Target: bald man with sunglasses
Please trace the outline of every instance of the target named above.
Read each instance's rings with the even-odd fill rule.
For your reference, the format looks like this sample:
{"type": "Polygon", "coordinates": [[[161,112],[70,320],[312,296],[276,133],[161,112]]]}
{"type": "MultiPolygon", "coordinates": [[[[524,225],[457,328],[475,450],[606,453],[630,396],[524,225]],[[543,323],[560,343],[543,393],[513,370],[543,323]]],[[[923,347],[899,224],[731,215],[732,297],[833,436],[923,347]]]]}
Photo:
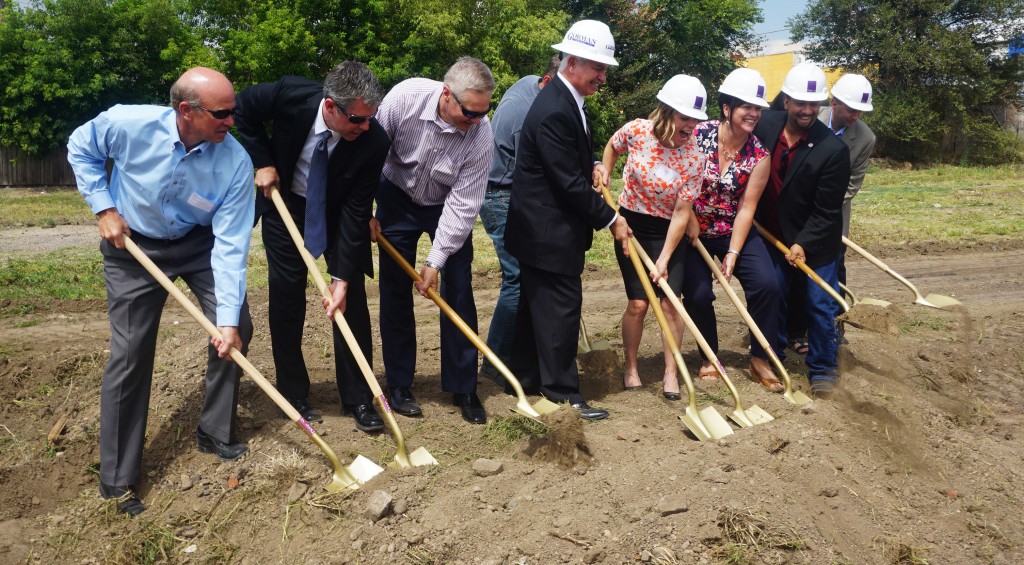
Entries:
{"type": "MultiPolygon", "coordinates": [[[[367,360],[372,360],[372,341],[364,278],[372,275],[369,226],[373,199],[390,142],[375,116],[384,93],[373,73],[362,63],[347,60],[329,71],[323,84],[289,75],[276,82],[253,85],[238,94],[236,123],[241,144],[247,149],[256,168],[257,213],[262,212],[263,238],[268,264],[270,332],[279,392],[309,421],[320,421],[322,416],[309,400],[310,379],[301,348],[306,311],[307,268],[281,217],[269,200],[272,189],[279,189],[292,218],[305,238],[305,245],[315,258],[323,253],[330,276],[332,300],[326,308],[329,320],[336,309],[342,312],[367,360]]],[[[336,378],[342,404],[341,413],[353,416],[357,429],[367,432],[381,431],[385,425],[372,406],[372,394],[336,324],[328,321],[333,329],[336,378]]]]}

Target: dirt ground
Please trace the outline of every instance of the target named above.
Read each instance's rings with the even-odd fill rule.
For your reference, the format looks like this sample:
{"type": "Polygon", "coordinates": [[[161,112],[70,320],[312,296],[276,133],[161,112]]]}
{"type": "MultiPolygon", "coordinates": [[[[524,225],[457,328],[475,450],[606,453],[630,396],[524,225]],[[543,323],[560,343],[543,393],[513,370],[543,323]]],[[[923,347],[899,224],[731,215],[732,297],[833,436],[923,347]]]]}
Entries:
{"type": "MultiPolygon", "coordinates": [[[[953,295],[965,305],[955,312],[912,305],[913,294],[863,260],[848,258],[850,287],[860,296],[892,301],[896,335],[849,328],[842,352],[841,390],[835,399],[797,407],[748,380],[744,325],[722,292],[718,302],[721,358],[747,406],[758,405],[775,419],[716,441],[697,442],[679,418],[686,404],[662,398],[660,334],[650,315],[641,350],[642,390],[623,391],[620,374],[583,374],[586,398],[611,412],[610,419],[592,424],[560,416],[545,433],[510,411],[515,401],[485,378],[479,388],[492,423],[487,427],[467,425],[439,387],[437,308],[427,300],[417,300],[420,351],[415,389],[425,411],[422,419],[397,418],[409,448],[426,447],[439,466],[388,469],[354,492],[331,496],[322,489],[332,476],[328,459],[295,425],[283,418],[251,379],[243,378],[239,411],[241,436],[252,452],[238,463],[222,463],[195,450],[193,436],[202,395],[205,338],[180,307],[169,305],[163,315],[152,396],[141,496],[149,509],[134,521],[117,515],[97,494],[99,389],[110,336],[103,302],[73,302],[0,323],[0,563],[203,562],[548,564],[553,563],[1024,563],[1022,454],[1024,297],[1024,251],[1016,240],[998,248],[892,249],[879,254],[923,291],[953,295]],[[520,430],[533,434],[508,442],[504,434],[520,430]]],[[[396,453],[391,434],[365,435],[342,415],[332,369],[329,327],[316,308],[310,306],[304,349],[313,379],[312,402],[325,411],[325,423],[314,426],[346,464],[360,454],[386,466],[396,453]]],[[[605,339],[620,349],[619,322],[625,303],[617,271],[586,271],[584,317],[592,339],[605,339]]],[[[264,290],[250,295],[256,330],[249,359],[273,382],[264,290]]],[[[480,327],[485,330],[495,301],[498,273],[476,273],[480,327]]],[[[698,404],[728,415],[732,400],[717,383],[698,382],[698,404]]],[[[800,356],[790,351],[785,363],[800,389],[809,390],[800,356]]],[[[700,363],[691,339],[682,348],[692,374],[700,363]]],[[[378,337],[374,367],[382,379],[378,337]]]]}

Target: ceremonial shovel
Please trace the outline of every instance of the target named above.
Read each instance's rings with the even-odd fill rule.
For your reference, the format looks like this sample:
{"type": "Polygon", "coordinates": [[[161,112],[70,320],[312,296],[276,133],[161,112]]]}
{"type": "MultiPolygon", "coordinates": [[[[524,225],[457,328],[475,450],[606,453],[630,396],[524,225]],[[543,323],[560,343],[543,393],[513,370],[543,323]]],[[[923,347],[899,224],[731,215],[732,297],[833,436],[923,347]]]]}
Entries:
{"type": "MultiPolygon", "coordinates": [[[[442,298],[438,293],[431,288],[426,288],[427,295],[504,377],[515,392],[518,400],[513,411],[528,417],[536,419],[542,415],[554,412],[559,409],[558,405],[543,397],[534,404],[530,404],[521,385],[508,368],[501,360],[442,298]]],[[[376,238],[382,249],[416,282],[423,282],[422,277],[388,241],[382,234],[378,233],[376,238]]]]}
{"type": "MultiPolygon", "coordinates": [[[[404,436],[398,426],[397,421],[385,396],[342,313],[336,309],[333,317],[340,330],[372,393],[379,412],[391,431],[397,445],[397,449],[394,459],[396,464],[401,467],[432,465],[438,464],[435,458],[422,446],[409,454],[405,445],[404,436]]],[[[326,299],[331,300],[330,291],[312,256],[305,247],[303,240],[278,190],[272,189],[271,198],[321,294],[326,299]]]]}
{"type": "MultiPolygon", "coordinates": [[[[296,423],[324,453],[331,462],[334,470],[332,482],[324,488],[330,492],[335,492],[347,489],[355,490],[384,470],[368,459],[359,454],[348,468],[343,466],[334,451],[315,431],[312,427],[297,411],[259,372],[237,349],[231,348],[230,356],[256,383],[291,420],[296,423]]],[[[206,331],[212,338],[223,339],[218,329],[173,283],[128,236],[124,236],[125,247],[164,288],[206,331]]]]}

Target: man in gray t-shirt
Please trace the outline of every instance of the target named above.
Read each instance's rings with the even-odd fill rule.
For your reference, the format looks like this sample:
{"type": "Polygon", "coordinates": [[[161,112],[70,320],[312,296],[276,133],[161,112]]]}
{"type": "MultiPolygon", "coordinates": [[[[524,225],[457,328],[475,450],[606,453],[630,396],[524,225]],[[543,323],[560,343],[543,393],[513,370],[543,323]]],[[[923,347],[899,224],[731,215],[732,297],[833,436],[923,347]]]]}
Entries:
{"type": "MultiPolygon", "coordinates": [[[[494,138],[493,161],[489,172],[487,190],[480,215],[483,226],[493,242],[502,272],[502,281],[499,295],[489,328],[487,344],[503,362],[507,364],[511,354],[515,322],[519,300],[519,265],[517,260],[504,250],[504,234],[513,174],[516,162],[516,151],[523,122],[527,113],[538,94],[557,72],[559,61],[558,56],[553,56],[543,76],[529,75],[520,79],[505,92],[491,119],[491,125],[494,138]]],[[[502,382],[502,377],[491,363],[485,359],[481,368],[481,374],[497,382],[502,382]]]]}

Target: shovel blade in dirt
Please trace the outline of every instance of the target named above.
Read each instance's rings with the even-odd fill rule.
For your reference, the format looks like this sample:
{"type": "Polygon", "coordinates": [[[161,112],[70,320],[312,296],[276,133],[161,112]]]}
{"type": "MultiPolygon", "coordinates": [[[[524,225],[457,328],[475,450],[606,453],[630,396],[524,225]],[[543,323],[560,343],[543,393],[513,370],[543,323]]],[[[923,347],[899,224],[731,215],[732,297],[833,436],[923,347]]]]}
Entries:
{"type": "Polygon", "coordinates": [[[345,490],[355,490],[381,473],[384,469],[362,455],[358,455],[348,467],[336,467],[333,474],[332,482],[325,486],[325,490],[329,492],[337,492],[345,490]]]}
{"type": "Polygon", "coordinates": [[[747,428],[773,421],[774,417],[758,406],[754,405],[742,409],[738,409],[729,414],[730,419],[738,425],[747,428]]]}
{"type": "Polygon", "coordinates": [[[852,307],[858,305],[878,306],[883,308],[891,306],[890,302],[883,300],[871,298],[858,298],[845,284],[841,283],[839,285],[842,292],[844,292],[850,299],[850,306],[852,307]]]}
{"type": "Polygon", "coordinates": [[[581,317],[580,322],[580,333],[577,352],[578,354],[587,353],[594,351],[601,351],[611,349],[610,343],[606,340],[591,341],[587,332],[584,320],[581,317]]]}
{"type": "Polygon", "coordinates": [[[914,293],[915,297],[914,303],[921,305],[939,309],[960,306],[962,303],[957,299],[947,296],[935,294],[930,294],[926,297],[909,281],[904,277],[894,271],[885,263],[852,241],[848,237],[843,236],[842,240],[845,245],[862,256],[878,268],[891,276],[901,283],[914,293]]]}
{"type": "Polygon", "coordinates": [[[708,441],[721,439],[734,433],[731,427],[713,407],[709,406],[699,410],[688,406],[683,414],[679,416],[686,426],[696,437],[700,441],[708,441]]]}

